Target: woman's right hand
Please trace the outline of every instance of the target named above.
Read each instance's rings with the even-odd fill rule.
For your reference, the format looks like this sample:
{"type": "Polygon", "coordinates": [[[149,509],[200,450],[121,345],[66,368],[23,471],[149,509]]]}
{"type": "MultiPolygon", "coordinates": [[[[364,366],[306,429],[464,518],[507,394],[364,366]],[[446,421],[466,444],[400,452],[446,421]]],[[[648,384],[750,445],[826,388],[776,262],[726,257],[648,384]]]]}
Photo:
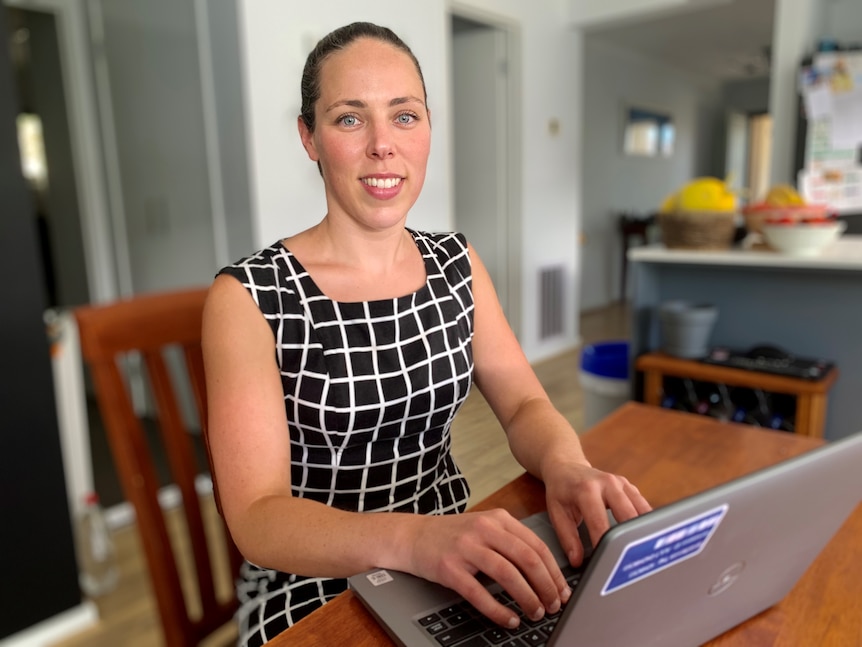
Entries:
{"type": "Polygon", "coordinates": [[[492,510],[484,512],[418,517],[417,530],[410,557],[412,573],[455,590],[484,615],[500,625],[514,628],[520,621],[517,614],[497,601],[476,577],[480,572],[502,585],[527,617],[537,621],[547,613],[556,613],[568,599],[571,592],[560,569],[547,546],[536,534],[504,510],[492,510]]]}

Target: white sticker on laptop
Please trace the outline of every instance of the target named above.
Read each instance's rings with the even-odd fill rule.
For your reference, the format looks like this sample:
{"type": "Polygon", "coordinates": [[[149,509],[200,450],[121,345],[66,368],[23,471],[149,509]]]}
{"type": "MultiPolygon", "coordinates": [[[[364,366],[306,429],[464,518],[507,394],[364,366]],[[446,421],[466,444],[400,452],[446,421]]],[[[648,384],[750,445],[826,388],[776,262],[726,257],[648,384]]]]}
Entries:
{"type": "Polygon", "coordinates": [[[393,581],[393,577],[385,570],[377,570],[366,575],[367,578],[372,585],[376,587],[393,581]]]}
{"type": "Polygon", "coordinates": [[[728,510],[729,505],[725,504],[714,509],[660,531],[626,546],[602,590],[601,595],[608,595],[625,587],[695,556],[704,549],[728,510]]]}

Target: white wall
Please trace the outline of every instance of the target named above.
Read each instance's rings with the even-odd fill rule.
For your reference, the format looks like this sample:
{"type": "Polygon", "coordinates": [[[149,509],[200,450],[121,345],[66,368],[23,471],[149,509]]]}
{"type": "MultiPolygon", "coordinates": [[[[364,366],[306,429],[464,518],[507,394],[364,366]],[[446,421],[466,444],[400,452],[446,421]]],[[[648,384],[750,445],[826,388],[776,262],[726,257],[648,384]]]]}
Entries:
{"type": "Polygon", "coordinates": [[[712,173],[716,150],[715,131],[718,122],[719,86],[706,84],[688,75],[603,42],[596,37],[588,37],[586,46],[583,94],[585,131],[584,136],[583,191],[583,229],[586,240],[583,250],[583,276],[580,308],[584,310],[604,306],[619,298],[622,255],[617,216],[622,211],[647,213],[656,209],[666,195],[693,177],[712,173]],[[676,132],[675,148],[670,158],[625,157],[622,152],[623,107],[633,105],[672,115],[676,132]]]}
{"type": "MultiPolygon", "coordinates": [[[[128,244],[128,252],[134,292],[141,292],[210,283],[216,270],[202,110],[203,103],[197,44],[197,29],[192,3],[169,0],[152,0],[142,3],[131,0],[102,0],[99,4],[104,27],[104,54],[112,108],[128,244]]],[[[97,49],[94,56],[101,58],[101,50],[97,49]]]]}
{"type": "MultiPolygon", "coordinates": [[[[305,57],[316,41],[328,31],[355,20],[367,20],[389,26],[410,45],[423,67],[433,122],[432,148],[425,188],[407,223],[413,227],[434,230],[451,229],[452,179],[449,67],[449,5],[443,0],[416,3],[405,13],[402,3],[382,0],[361,5],[343,0],[330,0],[323,12],[320,4],[299,5],[278,0],[240,0],[251,185],[256,241],[259,247],[317,223],[325,211],[321,181],[315,165],[306,158],[295,128],[300,105],[299,84],[305,57]]],[[[522,346],[533,361],[573,346],[577,342],[578,232],[580,120],[580,62],[579,37],[565,26],[565,3],[552,0],[534,2],[469,0],[457,6],[507,22],[520,32],[522,46],[523,116],[522,267],[522,346]],[[544,343],[538,340],[538,268],[556,262],[568,268],[570,302],[566,304],[566,335],[544,343]],[[559,135],[550,134],[547,124],[553,117],[561,123],[559,135]]]]}
{"type": "Polygon", "coordinates": [[[206,17],[209,31],[209,55],[211,63],[212,95],[216,115],[214,153],[219,162],[216,179],[222,194],[215,196],[223,208],[224,232],[216,231],[216,259],[220,264],[226,264],[248,254],[254,245],[252,238],[252,223],[245,125],[244,102],[241,90],[243,76],[236,0],[200,0],[195,7],[206,7],[206,16],[198,16],[199,25],[206,17]],[[221,253],[228,256],[222,263],[221,253]]]}
{"type": "Polygon", "coordinates": [[[858,0],[827,0],[824,10],[824,17],[822,27],[822,37],[832,39],[847,44],[853,43],[862,45],[862,3],[858,0]]]}
{"type": "Polygon", "coordinates": [[[585,28],[599,24],[605,25],[611,23],[620,24],[638,20],[645,17],[652,18],[659,15],[695,10],[710,2],[722,2],[722,0],[574,0],[568,0],[570,14],[574,24],[585,28]]]}

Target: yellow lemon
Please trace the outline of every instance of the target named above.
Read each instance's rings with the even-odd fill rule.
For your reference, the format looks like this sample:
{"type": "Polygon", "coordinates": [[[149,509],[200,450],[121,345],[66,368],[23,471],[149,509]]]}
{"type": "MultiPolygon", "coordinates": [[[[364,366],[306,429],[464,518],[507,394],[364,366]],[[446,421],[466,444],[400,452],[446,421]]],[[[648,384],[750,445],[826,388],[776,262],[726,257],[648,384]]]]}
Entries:
{"type": "Polygon", "coordinates": [[[771,187],[764,200],[768,205],[781,207],[801,205],[805,204],[803,200],[794,187],[786,184],[780,184],[771,187]]]}
{"type": "Polygon", "coordinates": [[[726,182],[716,178],[708,177],[695,179],[684,186],[678,193],[677,208],[681,211],[706,211],[731,212],[736,209],[736,196],[726,182]]]}

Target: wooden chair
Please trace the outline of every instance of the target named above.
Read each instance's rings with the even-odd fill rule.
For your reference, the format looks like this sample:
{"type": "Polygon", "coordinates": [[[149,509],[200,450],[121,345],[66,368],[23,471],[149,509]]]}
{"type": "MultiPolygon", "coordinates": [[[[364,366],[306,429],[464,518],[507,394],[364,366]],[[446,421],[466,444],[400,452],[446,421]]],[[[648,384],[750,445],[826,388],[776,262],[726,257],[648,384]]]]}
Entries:
{"type": "MultiPolygon", "coordinates": [[[[206,440],[206,397],[201,340],[201,324],[206,288],[143,295],[105,305],[84,306],[75,310],[84,361],[88,366],[123,492],[135,508],[137,527],[145,554],[167,646],[172,647],[196,645],[231,620],[237,607],[234,580],[242,560],[221,520],[207,527],[195,481],[202,470],[195,453],[189,426],[184,420],[177,389],[175,364],[166,360],[166,348],[181,348],[203,436],[206,440]],[[156,411],[161,440],[173,480],[182,495],[182,521],[176,512],[164,513],[158,499],[160,484],[145,429],[135,412],[127,378],[121,365],[125,357],[139,353],[156,411]],[[177,529],[188,535],[177,542],[191,546],[193,569],[177,557],[171,543],[169,527],[176,538],[177,529]],[[184,596],[181,573],[183,566],[195,582],[184,596]]],[[[218,492],[213,478],[214,496],[218,505],[218,492]]]]}

